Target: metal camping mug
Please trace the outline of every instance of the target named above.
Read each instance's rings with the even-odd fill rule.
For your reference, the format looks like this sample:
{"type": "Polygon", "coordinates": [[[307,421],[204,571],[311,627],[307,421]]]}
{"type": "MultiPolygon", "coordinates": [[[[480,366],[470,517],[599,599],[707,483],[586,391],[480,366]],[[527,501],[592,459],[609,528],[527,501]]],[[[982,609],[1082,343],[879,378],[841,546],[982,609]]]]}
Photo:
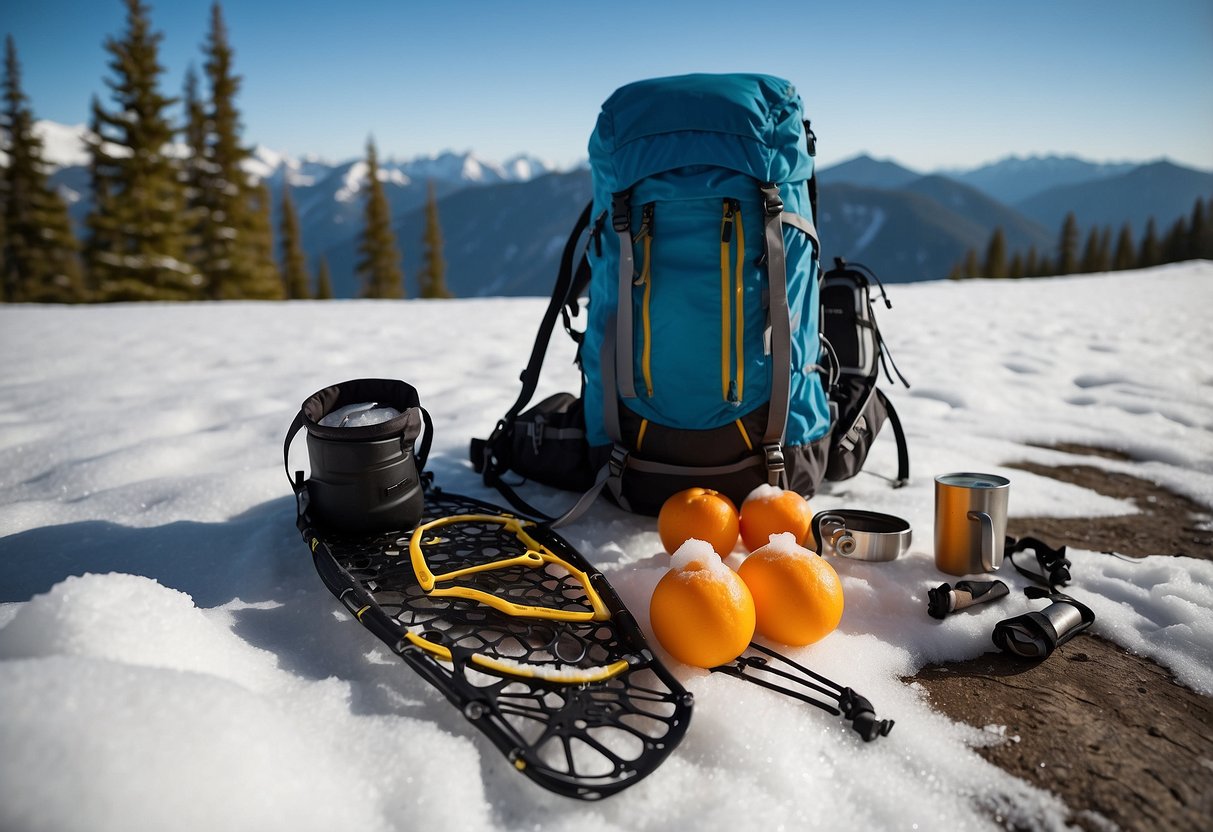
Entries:
{"type": "Polygon", "coordinates": [[[935,564],[940,571],[956,576],[997,571],[1004,557],[1010,480],[997,475],[963,472],[942,475],[935,478],[935,564]]]}

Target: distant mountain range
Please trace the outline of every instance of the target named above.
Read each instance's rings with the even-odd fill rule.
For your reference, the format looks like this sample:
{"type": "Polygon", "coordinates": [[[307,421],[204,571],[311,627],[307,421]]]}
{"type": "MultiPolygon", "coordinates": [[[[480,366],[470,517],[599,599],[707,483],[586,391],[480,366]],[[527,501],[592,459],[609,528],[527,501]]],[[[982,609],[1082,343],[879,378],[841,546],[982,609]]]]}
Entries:
{"type": "Polygon", "coordinates": [[[891,162],[861,156],[821,171],[820,225],[825,256],[840,254],[874,268],[886,282],[903,282],[944,277],[970,247],[982,254],[994,229],[1002,227],[1010,254],[1034,246],[1038,254],[1053,256],[1065,216],[1072,211],[1084,236],[1091,227],[1110,227],[1114,236],[1128,222],[1138,243],[1152,218],[1161,237],[1178,218],[1190,216],[1197,200],[1213,199],[1213,174],[1166,162],[1099,164],[1072,157],[1013,157],[972,170],[923,175],[891,162]]]}
{"type": "MultiPolygon", "coordinates": [[[[826,264],[838,255],[868,265],[889,283],[943,278],[970,247],[982,252],[994,228],[1003,228],[1010,253],[1034,246],[1039,254],[1052,255],[1064,215],[1073,210],[1084,233],[1092,226],[1110,226],[1114,233],[1129,222],[1138,241],[1151,217],[1161,235],[1179,218],[1189,216],[1197,199],[1213,198],[1213,174],[1168,162],[1099,164],[1072,157],[1011,157],[979,168],[923,174],[890,161],[862,155],[820,171],[819,226],[826,264]]],[[[588,169],[559,171],[531,156],[518,156],[498,165],[466,153],[447,152],[434,157],[382,161],[380,171],[403,253],[409,295],[416,294],[427,185],[432,182],[439,200],[449,287],[458,296],[549,294],[567,233],[592,193],[588,169]]],[[[354,271],[366,169],[363,160],[334,163],[312,157],[292,158],[258,146],[248,164],[248,172],[269,182],[277,207],[284,187],[289,186],[300,217],[303,244],[313,264],[321,254],[329,261],[336,296],[351,298],[359,293],[354,271]]],[[[52,179],[69,200],[73,216],[80,221],[89,209],[87,158],[79,142],[85,128],[39,121],[49,160],[58,167],[52,179]]]]}

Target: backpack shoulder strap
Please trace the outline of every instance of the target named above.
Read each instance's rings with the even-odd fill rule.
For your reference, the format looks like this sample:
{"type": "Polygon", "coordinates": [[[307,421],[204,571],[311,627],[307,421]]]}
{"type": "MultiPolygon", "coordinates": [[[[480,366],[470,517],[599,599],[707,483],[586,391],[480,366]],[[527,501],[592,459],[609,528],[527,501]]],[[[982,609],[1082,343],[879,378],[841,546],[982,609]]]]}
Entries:
{"type": "Polygon", "coordinates": [[[901,421],[892,403],[880,389],[876,387],[875,391],[887,411],[887,419],[893,430],[898,452],[898,468],[897,479],[893,484],[893,488],[899,488],[907,484],[909,480],[909,458],[908,445],[901,421]]]}
{"type": "MultiPolygon", "coordinates": [[[[507,442],[517,416],[529,403],[535,392],[556,320],[570,301],[569,295],[580,269],[575,272],[574,263],[579,239],[588,227],[592,210],[592,202],[587,204],[577,221],[564,248],[553,293],[537,332],[528,363],[521,374],[522,388],[516,400],[499,422],[487,440],[472,439],[470,449],[470,456],[475,470],[483,475],[486,484],[497,486],[503,472],[497,451],[502,441],[507,442]]],[[[521,509],[534,513],[532,508],[521,509]]]]}

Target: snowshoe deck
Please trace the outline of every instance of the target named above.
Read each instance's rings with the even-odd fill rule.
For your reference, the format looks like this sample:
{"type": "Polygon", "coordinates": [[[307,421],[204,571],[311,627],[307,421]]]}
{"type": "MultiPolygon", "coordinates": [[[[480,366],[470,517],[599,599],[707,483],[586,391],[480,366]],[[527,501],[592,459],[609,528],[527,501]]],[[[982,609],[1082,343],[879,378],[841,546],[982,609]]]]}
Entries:
{"type": "Polygon", "coordinates": [[[303,513],[300,524],[321,578],[337,598],[362,623],[438,690],[496,745],[520,772],[548,790],[580,799],[599,799],[620,791],[653,771],[681,740],[690,720],[692,698],[652,654],[633,618],[603,576],[555,532],[480,501],[432,488],[426,495],[424,516],[414,529],[355,539],[314,530],[303,513]]]}

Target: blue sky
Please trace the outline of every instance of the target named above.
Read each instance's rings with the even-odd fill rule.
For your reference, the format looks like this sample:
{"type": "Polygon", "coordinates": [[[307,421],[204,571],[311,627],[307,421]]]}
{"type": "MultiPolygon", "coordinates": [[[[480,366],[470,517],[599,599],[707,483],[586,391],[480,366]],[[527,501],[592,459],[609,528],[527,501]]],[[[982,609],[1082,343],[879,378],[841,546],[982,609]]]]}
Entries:
{"type": "MultiPolygon", "coordinates": [[[[976,165],[1012,154],[1064,153],[1100,161],[1168,159],[1213,170],[1213,3],[1208,0],[1021,0],[1015,4],[956,0],[753,3],[740,0],[684,2],[491,2],[476,0],[349,2],[228,0],[223,6],[243,83],[239,99],[246,141],[292,154],[313,153],[336,161],[360,155],[370,133],[385,157],[407,158],[454,148],[497,161],[524,151],[563,165],[581,160],[601,102],[618,86],[647,77],[688,72],[761,71],[783,76],[797,85],[819,138],[819,162],[828,165],[864,152],[924,171],[976,165]]],[[[36,116],[66,123],[86,122],[90,96],[106,94],[107,57],[101,42],[125,28],[121,0],[5,0],[0,30],[14,37],[36,116]]],[[[162,33],[163,92],[179,95],[187,65],[201,65],[200,48],[208,26],[210,0],[151,0],[153,25],[162,33]]]]}

